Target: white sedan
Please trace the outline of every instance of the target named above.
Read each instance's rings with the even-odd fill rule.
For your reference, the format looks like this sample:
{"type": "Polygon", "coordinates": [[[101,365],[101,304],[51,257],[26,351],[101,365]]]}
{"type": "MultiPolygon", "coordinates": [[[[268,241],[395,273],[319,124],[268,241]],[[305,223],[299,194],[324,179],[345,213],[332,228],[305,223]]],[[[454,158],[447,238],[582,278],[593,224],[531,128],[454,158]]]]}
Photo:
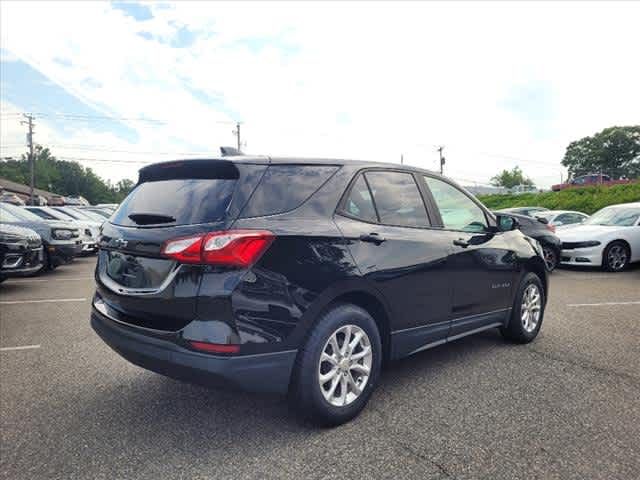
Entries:
{"type": "Polygon", "coordinates": [[[621,271],[633,262],[640,261],[640,202],[610,206],[602,209],[595,213],[580,225],[570,228],[558,230],[557,235],[562,240],[561,264],[574,265],[600,267],[609,271],[621,271]]]}
{"type": "Polygon", "coordinates": [[[533,214],[536,217],[548,219],[548,224],[556,228],[564,228],[581,224],[589,218],[589,216],[581,212],[562,210],[551,210],[533,214]]]}

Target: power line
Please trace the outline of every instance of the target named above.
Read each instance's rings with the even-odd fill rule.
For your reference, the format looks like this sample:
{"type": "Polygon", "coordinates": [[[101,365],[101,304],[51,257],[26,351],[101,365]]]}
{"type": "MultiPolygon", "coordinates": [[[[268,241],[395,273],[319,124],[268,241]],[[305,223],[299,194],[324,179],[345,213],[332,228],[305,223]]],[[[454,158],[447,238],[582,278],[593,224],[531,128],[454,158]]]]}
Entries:
{"type": "Polygon", "coordinates": [[[152,151],[130,150],[126,150],[114,149],[107,146],[96,146],[77,144],[48,144],[49,147],[55,147],[61,149],[95,151],[116,153],[120,153],[162,155],[208,155],[212,154],[212,151],[152,151]]]}
{"type": "MultiPolygon", "coordinates": [[[[62,118],[68,120],[95,120],[118,121],[145,122],[165,125],[169,122],[162,120],[145,117],[123,117],[112,115],[99,115],[77,114],[53,113],[38,112],[36,115],[46,117],[62,118]]],[[[222,120],[218,120],[214,121],[210,121],[209,123],[232,125],[236,123],[230,120],[226,121],[222,120]]]]}
{"type": "Polygon", "coordinates": [[[77,162],[89,163],[93,162],[102,163],[115,163],[135,165],[142,165],[152,163],[148,161],[122,160],[114,159],[99,159],[91,158],[69,157],[56,157],[57,160],[77,162]]]}

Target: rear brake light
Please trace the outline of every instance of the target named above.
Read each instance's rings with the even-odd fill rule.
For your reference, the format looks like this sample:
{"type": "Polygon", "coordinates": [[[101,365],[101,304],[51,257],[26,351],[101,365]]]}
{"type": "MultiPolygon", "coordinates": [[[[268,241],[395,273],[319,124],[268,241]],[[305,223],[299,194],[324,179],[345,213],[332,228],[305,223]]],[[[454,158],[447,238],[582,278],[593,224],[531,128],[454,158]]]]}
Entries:
{"type": "Polygon", "coordinates": [[[275,238],[272,232],[253,230],[231,230],[229,231],[213,232],[195,236],[179,238],[165,242],[160,253],[183,263],[221,265],[247,267],[253,264],[266,250],[275,238]]]}
{"type": "Polygon", "coordinates": [[[203,351],[211,353],[222,353],[231,354],[238,353],[240,346],[236,344],[216,344],[205,342],[193,341],[189,341],[190,346],[197,350],[203,351]]]}
{"type": "Polygon", "coordinates": [[[555,233],[556,231],[556,229],[554,225],[550,224],[546,224],[546,228],[552,232],[555,233]]]}

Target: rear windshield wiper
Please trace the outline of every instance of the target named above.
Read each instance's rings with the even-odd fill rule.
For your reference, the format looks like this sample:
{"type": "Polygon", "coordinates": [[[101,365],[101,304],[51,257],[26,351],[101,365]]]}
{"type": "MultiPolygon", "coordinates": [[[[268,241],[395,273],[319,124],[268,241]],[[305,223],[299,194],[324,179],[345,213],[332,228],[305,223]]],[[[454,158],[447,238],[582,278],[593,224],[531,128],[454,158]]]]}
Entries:
{"type": "Polygon", "coordinates": [[[147,213],[133,213],[128,215],[128,218],[135,222],[136,224],[141,225],[159,224],[166,223],[171,223],[177,221],[174,217],[167,215],[147,213]]]}

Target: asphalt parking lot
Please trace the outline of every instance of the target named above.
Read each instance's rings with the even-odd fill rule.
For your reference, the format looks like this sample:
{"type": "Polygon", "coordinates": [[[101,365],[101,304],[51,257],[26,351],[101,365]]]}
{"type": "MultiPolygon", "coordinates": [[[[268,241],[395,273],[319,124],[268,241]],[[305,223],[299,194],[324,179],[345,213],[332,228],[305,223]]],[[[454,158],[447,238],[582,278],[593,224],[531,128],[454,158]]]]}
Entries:
{"type": "Polygon", "coordinates": [[[0,286],[0,478],[120,479],[197,478],[272,479],[288,478],[543,479],[640,479],[640,267],[617,275],[595,271],[561,270],[551,276],[551,295],[541,335],[529,346],[506,345],[498,332],[488,332],[394,363],[384,372],[381,384],[364,413],[350,424],[334,429],[315,429],[291,416],[282,398],[203,389],[149,373],[124,361],[97,338],[88,322],[93,283],[94,258],[83,258],[48,275],[30,279],[9,280],[0,286]]]}

